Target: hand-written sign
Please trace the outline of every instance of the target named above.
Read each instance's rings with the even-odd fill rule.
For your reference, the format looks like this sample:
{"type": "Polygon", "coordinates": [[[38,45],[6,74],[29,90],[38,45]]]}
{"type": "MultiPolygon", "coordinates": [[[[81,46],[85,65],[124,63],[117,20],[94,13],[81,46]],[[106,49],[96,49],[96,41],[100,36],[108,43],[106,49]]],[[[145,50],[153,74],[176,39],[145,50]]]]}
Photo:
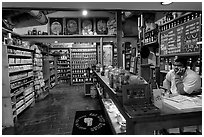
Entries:
{"type": "Polygon", "coordinates": [[[199,51],[199,47],[196,43],[200,40],[200,24],[199,20],[196,20],[188,23],[186,23],[184,33],[184,46],[182,48],[182,52],[194,52],[199,51]]]}
{"type": "Polygon", "coordinates": [[[200,41],[201,33],[200,18],[196,18],[196,19],[189,21],[183,24],[173,28],[169,29],[165,31],[161,32],[161,55],[177,53],[195,52],[199,52],[200,48],[196,43],[199,41],[200,41]]]}

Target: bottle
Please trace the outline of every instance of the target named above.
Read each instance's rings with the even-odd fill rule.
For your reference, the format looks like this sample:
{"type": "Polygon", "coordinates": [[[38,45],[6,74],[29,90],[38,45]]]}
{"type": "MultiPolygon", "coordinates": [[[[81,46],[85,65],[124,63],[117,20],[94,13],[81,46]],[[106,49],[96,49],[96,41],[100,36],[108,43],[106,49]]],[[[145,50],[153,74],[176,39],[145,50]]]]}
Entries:
{"type": "Polygon", "coordinates": [[[199,57],[195,65],[194,71],[199,75],[200,71],[200,59],[199,57]]]}
{"type": "Polygon", "coordinates": [[[8,33],[7,36],[7,40],[6,44],[11,45],[13,44],[12,34],[10,33],[8,33]]]}
{"type": "Polygon", "coordinates": [[[37,35],[37,29],[35,28],[33,28],[32,33],[32,35],[37,35]]]}
{"type": "Polygon", "coordinates": [[[151,42],[153,42],[155,37],[154,31],[152,31],[151,36],[151,42]]]}
{"type": "Polygon", "coordinates": [[[191,67],[192,63],[192,58],[189,58],[189,61],[187,63],[187,68],[189,69],[193,68],[191,67]]]}
{"type": "Polygon", "coordinates": [[[169,65],[168,70],[171,70],[172,68],[171,58],[170,60],[169,58],[169,65]]]}
{"type": "Polygon", "coordinates": [[[168,70],[168,59],[166,59],[165,66],[165,70],[168,70]]]}

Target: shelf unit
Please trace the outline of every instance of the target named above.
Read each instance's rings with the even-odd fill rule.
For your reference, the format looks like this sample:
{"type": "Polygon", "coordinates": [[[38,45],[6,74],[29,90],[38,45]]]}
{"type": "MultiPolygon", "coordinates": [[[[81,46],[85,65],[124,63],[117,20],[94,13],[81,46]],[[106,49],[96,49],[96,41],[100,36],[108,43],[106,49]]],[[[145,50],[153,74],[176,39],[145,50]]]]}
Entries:
{"type": "Polygon", "coordinates": [[[33,66],[32,62],[33,58],[33,50],[30,49],[30,46],[23,44],[20,38],[19,35],[5,29],[2,29],[3,34],[2,53],[2,104],[2,126],[8,127],[10,126],[14,126],[15,123],[19,114],[23,112],[24,110],[30,106],[35,103],[34,81],[33,70],[33,66]],[[16,43],[16,39],[21,42],[20,43],[16,43]],[[10,37],[12,40],[9,42],[10,37]]]}
{"type": "Polygon", "coordinates": [[[35,45],[32,45],[34,49],[35,53],[34,51],[34,58],[33,62],[34,66],[34,85],[35,93],[36,101],[40,100],[44,98],[48,95],[48,91],[46,90],[45,89],[45,84],[43,74],[43,55],[42,55],[40,50],[37,45],[33,44],[35,45]]]}
{"type": "Polygon", "coordinates": [[[50,85],[50,78],[49,65],[50,67],[49,63],[49,59],[48,55],[43,55],[43,75],[45,86],[44,88],[45,92],[49,93],[50,85]]]}
{"type": "Polygon", "coordinates": [[[160,61],[159,59],[160,65],[160,78],[161,76],[160,83],[161,87],[167,73],[171,68],[172,70],[172,65],[176,56],[181,56],[185,57],[188,62],[188,66],[193,70],[197,72],[200,75],[202,75],[202,47],[201,34],[202,36],[201,27],[201,20],[200,13],[198,12],[189,12],[185,14],[170,21],[169,21],[161,26],[160,27],[161,32],[160,33],[161,37],[160,42],[160,61]]]}
{"type": "Polygon", "coordinates": [[[144,32],[144,45],[148,45],[146,46],[153,45],[158,45],[158,35],[159,31],[158,28],[153,28],[155,29],[149,30],[144,32]]]}
{"type": "Polygon", "coordinates": [[[71,67],[70,58],[70,48],[66,48],[68,49],[61,49],[62,54],[61,52],[59,58],[58,56],[57,65],[58,77],[58,81],[61,83],[69,83],[70,85],[71,79],[71,70],[70,65],[71,67]]]}
{"type": "Polygon", "coordinates": [[[96,56],[96,47],[93,45],[87,45],[87,44],[83,46],[83,44],[79,44],[77,45],[72,47],[71,50],[71,84],[73,85],[84,84],[84,80],[88,81],[87,80],[84,76],[84,74],[86,70],[88,67],[90,68],[97,63],[96,56]]]}
{"type": "Polygon", "coordinates": [[[129,72],[131,65],[130,67],[131,63],[131,55],[132,57],[131,48],[131,43],[127,42],[128,43],[124,43],[124,50],[125,48],[124,52],[125,56],[125,60],[124,64],[125,66],[125,70],[128,70],[129,72]]]}
{"type": "MultiPolygon", "coordinates": [[[[113,41],[111,42],[116,42],[116,36],[114,35],[21,35],[21,37],[24,41],[25,40],[31,41],[29,40],[45,43],[54,43],[56,41],[60,41],[62,43],[79,42],[89,43],[92,42],[100,42],[102,37],[103,41],[104,42],[108,42],[113,41]]],[[[124,42],[131,42],[135,40],[137,40],[137,36],[126,36],[122,38],[123,43],[124,42]]]]}
{"type": "Polygon", "coordinates": [[[52,89],[57,83],[57,70],[56,57],[50,54],[49,54],[48,58],[49,64],[49,89],[52,89]]]}

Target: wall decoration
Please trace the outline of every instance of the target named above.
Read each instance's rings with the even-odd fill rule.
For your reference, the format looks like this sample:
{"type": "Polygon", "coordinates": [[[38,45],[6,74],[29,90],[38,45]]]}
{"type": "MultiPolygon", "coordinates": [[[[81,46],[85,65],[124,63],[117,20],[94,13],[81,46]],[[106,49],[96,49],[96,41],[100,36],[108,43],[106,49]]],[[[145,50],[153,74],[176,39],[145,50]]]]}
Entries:
{"type": "Polygon", "coordinates": [[[96,18],[96,33],[99,34],[107,34],[108,32],[107,24],[108,18],[96,18]]]}
{"type": "Polygon", "coordinates": [[[63,35],[63,18],[49,18],[50,31],[50,35],[63,35]]]}
{"type": "Polygon", "coordinates": [[[79,34],[78,19],[79,18],[67,18],[66,21],[66,34],[68,35],[79,34]]]}
{"type": "Polygon", "coordinates": [[[93,35],[93,19],[82,19],[81,23],[82,35],[93,35]]]}

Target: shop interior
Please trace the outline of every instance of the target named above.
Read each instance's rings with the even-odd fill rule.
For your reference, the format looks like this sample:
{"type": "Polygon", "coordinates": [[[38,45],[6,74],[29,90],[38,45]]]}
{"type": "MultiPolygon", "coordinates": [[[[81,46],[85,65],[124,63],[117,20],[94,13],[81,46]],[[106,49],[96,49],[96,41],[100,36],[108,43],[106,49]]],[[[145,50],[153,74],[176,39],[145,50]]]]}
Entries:
{"type": "Polygon", "coordinates": [[[187,61],[187,67],[197,73],[202,81],[202,2],[175,2],[164,5],[160,2],[43,2],[2,2],[2,134],[17,135],[82,135],[133,135],[194,134],[202,135],[202,93],[191,96],[177,96],[177,98],[168,99],[163,97],[163,93],[167,90],[163,83],[168,72],[174,68],[174,60],[179,56],[184,57],[187,61]]]}

